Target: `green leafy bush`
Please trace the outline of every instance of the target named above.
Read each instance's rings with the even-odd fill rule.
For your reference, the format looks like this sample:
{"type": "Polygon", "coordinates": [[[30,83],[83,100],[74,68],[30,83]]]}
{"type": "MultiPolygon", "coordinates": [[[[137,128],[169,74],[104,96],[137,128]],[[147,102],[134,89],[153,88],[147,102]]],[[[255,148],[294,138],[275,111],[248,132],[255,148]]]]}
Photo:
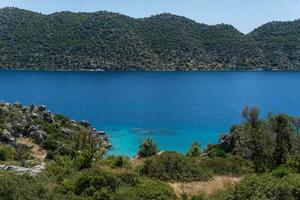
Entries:
{"type": "Polygon", "coordinates": [[[200,164],[201,165],[211,170],[212,173],[218,175],[229,175],[240,176],[252,172],[252,167],[251,162],[244,159],[238,156],[231,156],[224,158],[220,157],[212,158],[205,158],[201,159],[200,164]]]}
{"type": "Polygon", "coordinates": [[[201,151],[199,143],[195,142],[196,143],[193,143],[188,151],[187,156],[192,157],[200,157],[201,153],[201,151]]]}
{"type": "Polygon", "coordinates": [[[153,140],[149,138],[148,138],[143,142],[144,143],[140,145],[140,150],[139,148],[138,154],[139,156],[145,158],[145,157],[149,157],[157,154],[158,150],[157,151],[157,146],[153,140]]]}
{"type": "Polygon", "coordinates": [[[277,167],[276,169],[272,170],[271,174],[276,177],[281,178],[282,178],[290,174],[291,174],[291,169],[287,167],[283,166],[279,166],[281,167],[277,167]]]}
{"type": "Polygon", "coordinates": [[[291,199],[298,199],[300,195],[300,175],[296,174],[288,175],[282,178],[276,177],[270,174],[265,174],[261,175],[254,175],[247,177],[243,178],[241,182],[238,184],[226,194],[228,200],[235,199],[272,199],[276,200],[291,199]]]}
{"type": "Polygon", "coordinates": [[[119,189],[116,193],[113,198],[115,200],[175,200],[176,196],[172,188],[166,183],[160,181],[150,180],[145,180],[141,182],[141,183],[134,187],[123,187],[119,189]]]}
{"type": "Polygon", "coordinates": [[[16,150],[11,146],[10,145],[0,144],[0,161],[13,160],[16,158],[17,154],[16,150]]]}
{"type": "Polygon", "coordinates": [[[210,178],[211,174],[208,168],[204,167],[198,163],[196,159],[191,158],[175,152],[165,152],[160,155],[154,157],[144,162],[144,163],[140,170],[141,174],[149,177],[166,181],[191,181],[206,180],[210,178]]]}
{"type": "Polygon", "coordinates": [[[212,148],[208,153],[208,156],[212,158],[219,157],[226,157],[226,155],[225,151],[219,148],[215,147],[216,148],[212,148]]]}

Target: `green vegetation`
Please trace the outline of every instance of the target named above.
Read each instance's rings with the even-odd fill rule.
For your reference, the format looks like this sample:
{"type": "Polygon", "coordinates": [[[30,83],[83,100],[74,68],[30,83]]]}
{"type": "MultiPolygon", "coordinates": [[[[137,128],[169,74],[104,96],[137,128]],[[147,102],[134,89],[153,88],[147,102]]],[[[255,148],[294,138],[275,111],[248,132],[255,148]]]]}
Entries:
{"type": "Polygon", "coordinates": [[[219,144],[211,144],[201,151],[199,143],[193,143],[186,154],[174,152],[158,152],[158,147],[152,139],[148,138],[142,143],[138,152],[139,158],[130,158],[122,156],[102,156],[105,149],[103,145],[104,139],[96,136],[97,132],[85,121],[77,122],[61,115],[54,115],[46,111],[44,106],[32,106],[28,107],[17,104],[9,104],[1,103],[0,108],[0,170],[0,199],[15,200],[65,200],[196,200],[224,200],[257,199],[282,200],[299,199],[300,193],[300,153],[299,118],[292,117],[282,114],[270,114],[264,119],[259,118],[259,109],[246,107],[242,113],[244,122],[231,128],[229,134],[221,136],[219,144]],[[229,184],[222,186],[220,192],[213,189],[222,184],[221,179],[228,180],[235,179],[229,184]],[[197,188],[201,186],[203,190],[194,190],[199,192],[186,192],[185,188],[197,188]],[[33,169],[38,166],[42,166],[43,162],[46,167],[33,173],[33,169]],[[9,172],[5,165],[9,166],[14,169],[9,172]],[[209,188],[205,190],[205,184],[212,184],[209,188]],[[43,154],[36,154],[37,149],[43,154]],[[183,186],[189,183],[188,187],[183,186]]]}
{"type": "Polygon", "coordinates": [[[157,147],[155,143],[152,139],[148,138],[140,145],[139,153],[138,151],[138,156],[143,158],[150,157],[157,154],[158,150],[157,151],[157,147]]]}
{"type": "Polygon", "coordinates": [[[245,35],[230,25],[222,24],[212,26],[199,23],[186,18],[166,13],[141,19],[135,19],[116,13],[105,12],[85,13],[60,12],[47,15],[14,8],[2,8],[0,14],[0,68],[24,69],[71,70],[93,70],[100,69],[113,71],[120,70],[242,70],[264,69],[299,70],[300,64],[300,25],[299,20],[288,22],[272,22],[264,25],[245,35]]]}

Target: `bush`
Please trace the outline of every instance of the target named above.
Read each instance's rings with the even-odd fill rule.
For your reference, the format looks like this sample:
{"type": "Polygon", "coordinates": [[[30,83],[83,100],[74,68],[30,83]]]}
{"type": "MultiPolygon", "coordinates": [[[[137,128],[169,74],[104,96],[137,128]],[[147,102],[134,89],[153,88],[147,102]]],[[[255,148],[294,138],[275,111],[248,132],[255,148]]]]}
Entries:
{"type": "Polygon", "coordinates": [[[28,160],[30,157],[30,149],[27,145],[23,144],[18,144],[16,148],[17,155],[17,159],[22,161],[24,160],[28,160]]]}
{"type": "Polygon", "coordinates": [[[28,175],[17,175],[12,173],[4,172],[0,172],[0,199],[7,200],[21,200],[26,199],[35,200],[44,199],[45,191],[41,184],[37,182],[34,178],[28,175]]]}
{"type": "Polygon", "coordinates": [[[144,180],[139,184],[135,187],[123,187],[118,190],[114,196],[113,200],[166,200],[172,200],[176,199],[176,196],[172,188],[166,183],[160,182],[162,181],[148,180],[144,180]]]}
{"type": "Polygon", "coordinates": [[[131,167],[131,162],[130,164],[129,159],[128,157],[118,156],[108,156],[108,157],[104,159],[99,161],[100,162],[96,162],[96,164],[100,164],[102,166],[107,166],[113,168],[123,168],[130,169],[131,167]]]}
{"type": "Polygon", "coordinates": [[[120,168],[129,167],[130,165],[129,160],[128,162],[128,158],[125,158],[121,156],[117,156],[112,164],[112,167],[115,168],[120,168]]]}
{"type": "Polygon", "coordinates": [[[136,186],[139,182],[140,184],[140,179],[138,175],[138,174],[133,173],[129,172],[125,172],[121,174],[120,173],[119,177],[122,183],[122,185],[129,186],[136,186]]]}
{"type": "Polygon", "coordinates": [[[138,152],[138,155],[143,158],[152,156],[157,154],[158,150],[157,151],[157,147],[153,140],[149,138],[147,138],[144,142],[144,143],[140,145],[140,148],[138,152]]]}
{"type": "Polygon", "coordinates": [[[84,196],[94,196],[97,191],[98,193],[97,195],[101,194],[105,194],[104,189],[110,193],[115,192],[117,188],[120,184],[120,180],[115,174],[108,172],[96,170],[92,170],[81,174],[80,175],[74,182],[75,182],[73,191],[75,195],[84,196]]]}
{"type": "Polygon", "coordinates": [[[212,158],[219,157],[224,157],[222,158],[226,157],[226,155],[225,151],[219,148],[215,147],[216,148],[212,148],[208,153],[208,156],[212,158]]]}
{"type": "Polygon", "coordinates": [[[86,168],[92,167],[91,166],[91,165],[93,157],[93,153],[89,150],[88,149],[84,151],[85,152],[79,153],[77,154],[75,160],[76,165],[79,170],[86,168]]]}
{"type": "Polygon", "coordinates": [[[15,159],[17,155],[16,156],[16,151],[13,147],[9,145],[5,145],[1,144],[0,147],[0,161],[13,160],[15,159]]]}
{"type": "Polygon", "coordinates": [[[192,144],[187,154],[187,156],[192,157],[200,157],[201,153],[201,151],[199,143],[196,142],[192,144]]]}
{"type": "Polygon", "coordinates": [[[207,158],[201,159],[200,164],[201,165],[211,170],[213,174],[222,175],[231,175],[240,176],[252,172],[252,167],[250,162],[238,156],[231,156],[224,158],[220,157],[212,158],[207,158]]]}
{"type": "Polygon", "coordinates": [[[280,166],[280,167],[275,168],[277,169],[272,170],[271,174],[276,177],[278,178],[282,178],[290,174],[291,173],[291,169],[284,166],[280,166]]]}
{"type": "Polygon", "coordinates": [[[229,199],[272,199],[276,200],[287,199],[299,199],[300,193],[300,175],[298,174],[288,175],[282,178],[278,178],[269,174],[265,174],[261,175],[253,175],[245,178],[238,184],[233,188],[229,195],[229,199]]]}
{"type": "Polygon", "coordinates": [[[166,181],[193,181],[206,180],[210,178],[211,174],[207,168],[200,165],[199,164],[196,159],[184,156],[184,155],[174,152],[165,152],[160,155],[156,156],[149,160],[145,161],[143,165],[140,170],[140,173],[149,177],[166,181]]]}

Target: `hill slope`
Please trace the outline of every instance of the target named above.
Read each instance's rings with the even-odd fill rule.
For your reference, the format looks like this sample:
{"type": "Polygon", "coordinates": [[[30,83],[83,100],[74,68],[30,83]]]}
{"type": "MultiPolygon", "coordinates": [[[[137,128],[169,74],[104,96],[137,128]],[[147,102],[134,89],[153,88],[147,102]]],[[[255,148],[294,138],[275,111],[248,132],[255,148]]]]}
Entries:
{"type": "Polygon", "coordinates": [[[252,69],[287,69],[291,70],[300,69],[300,21],[286,22],[272,22],[262,26],[247,35],[241,33],[230,25],[221,24],[212,26],[198,23],[187,18],[169,14],[163,14],[141,19],[135,19],[120,14],[107,12],[81,13],[61,12],[47,15],[14,8],[2,8],[0,12],[0,68],[28,69],[67,70],[93,70],[100,69],[113,71],[118,70],[209,70],[252,69]]]}

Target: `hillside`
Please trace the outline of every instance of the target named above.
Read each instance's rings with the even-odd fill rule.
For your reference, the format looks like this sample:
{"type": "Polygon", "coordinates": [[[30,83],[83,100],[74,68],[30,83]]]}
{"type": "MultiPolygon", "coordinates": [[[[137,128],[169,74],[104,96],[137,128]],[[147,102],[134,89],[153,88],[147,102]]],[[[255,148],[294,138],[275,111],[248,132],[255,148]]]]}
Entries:
{"type": "Polygon", "coordinates": [[[211,25],[201,24],[187,18],[169,14],[162,14],[146,18],[138,19],[115,13],[106,12],[84,13],[60,12],[47,15],[14,8],[2,8],[0,12],[0,69],[28,69],[65,70],[105,70],[109,71],[124,70],[235,70],[275,69],[288,70],[300,70],[300,21],[286,22],[272,22],[264,25],[245,35],[230,25],[223,24],[217,25],[211,25]]]}

